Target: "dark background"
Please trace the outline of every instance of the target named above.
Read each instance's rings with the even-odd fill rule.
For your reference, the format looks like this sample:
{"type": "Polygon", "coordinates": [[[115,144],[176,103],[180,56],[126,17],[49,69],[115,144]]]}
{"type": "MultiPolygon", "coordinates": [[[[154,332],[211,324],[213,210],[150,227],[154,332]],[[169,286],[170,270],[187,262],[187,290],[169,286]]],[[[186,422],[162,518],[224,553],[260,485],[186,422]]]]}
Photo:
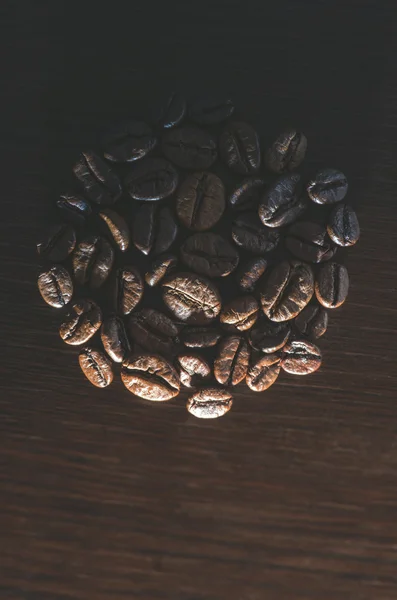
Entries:
{"type": "Polygon", "coordinates": [[[397,8],[394,0],[334,3],[318,0],[188,2],[105,2],[37,2],[23,0],[1,4],[2,69],[0,242],[1,252],[0,473],[0,598],[6,600],[120,600],[126,598],[189,600],[391,600],[397,598],[397,388],[396,365],[397,88],[396,67],[397,8]],[[304,130],[309,140],[307,164],[313,170],[326,165],[342,169],[350,179],[349,201],[356,207],[362,227],[362,240],[347,256],[352,288],[346,305],[331,315],[328,333],[320,343],[325,360],[320,372],[303,379],[285,375],[262,396],[241,389],[229,416],[213,422],[201,422],[186,414],[183,397],[160,406],[132,398],[118,381],[105,391],[93,388],[78,370],[76,351],[62,343],[57,332],[61,315],[44,304],[36,290],[37,264],[35,244],[42,228],[56,217],[54,202],[69,180],[71,167],[79,150],[92,146],[100,129],[125,117],[141,116],[176,88],[191,96],[205,89],[230,95],[267,143],[288,124],[304,130]]]}

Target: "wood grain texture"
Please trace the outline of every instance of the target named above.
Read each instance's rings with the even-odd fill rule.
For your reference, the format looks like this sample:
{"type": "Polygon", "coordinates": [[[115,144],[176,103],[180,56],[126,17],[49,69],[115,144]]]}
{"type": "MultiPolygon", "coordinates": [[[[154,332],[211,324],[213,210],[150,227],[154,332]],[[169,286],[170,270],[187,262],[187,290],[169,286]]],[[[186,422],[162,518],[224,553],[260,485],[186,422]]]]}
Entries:
{"type": "Polygon", "coordinates": [[[286,0],[281,3],[229,0],[193,3],[176,0],[156,6],[153,2],[101,4],[81,3],[75,12],[67,2],[5,2],[2,17],[3,66],[2,91],[4,121],[0,141],[3,168],[0,217],[2,358],[0,365],[0,532],[0,598],[7,600],[120,600],[126,598],[153,600],[394,600],[397,596],[397,412],[396,337],[397,149],[396,4],[391,1],[347,1],[339,6],[319,0],[286,0]],[[321,342],[325,361],[319,372],[303,379],[285,375],[263,395],[239,391],[232,412],[217,422],[201,422],[186,414],[183,397],[160,406],[133,399],[118,381],[107,390],[94,389],[79,372],[76,351],[62,344],[57,332],[61,314],[44,305],[36,288],[37,264],[34,245],[41,228],[55,217],[54,201],[69,183],[70,168],[79,150],[93,146],[100,129],[126,116],[147,115],[149,105],[177,87],[191,94],[202,88],[231,93],[242,111],[269,142],[287,124],[297,125],[309,139],[308,166],[312,169],[327,165],[341,168],[350,178],[349,200],[359,212],[362,240],[347,256],[352,288],[345,306],[331,314],[329,331],[321,342]]]}

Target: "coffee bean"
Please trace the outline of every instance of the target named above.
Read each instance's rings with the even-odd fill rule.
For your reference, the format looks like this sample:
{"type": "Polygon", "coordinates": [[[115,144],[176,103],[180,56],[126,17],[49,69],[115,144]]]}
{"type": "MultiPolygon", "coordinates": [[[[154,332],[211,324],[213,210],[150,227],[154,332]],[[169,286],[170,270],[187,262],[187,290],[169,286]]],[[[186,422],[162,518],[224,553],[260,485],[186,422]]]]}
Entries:
{"type": "Polygon", "coordinates": [[[112,383],[114,375],[111,361],[101,352],[92,348],[87,347],[87,348],[82,349],[79,355],[79,364],[84,374],[91,383],[97,387],[102,388],[106,387],[112,383]]]}
{"type": "Polygon", "coordinates": [[[113,249],[107,240],[100,236],[90,236],[79,243],[73,255],[73,269],[75,278],[78,284],[83,285],[89,284],[93,288],[99,288],[106,280],[110,274],[114,261],[114,253],[113,249]]]}
{"type": "Polygon", "coordinates": [[[239,260],[239,256],[237,252],[228,241],[218,234],[209,233],[199,233],[187,238],[181,248],[181,261],[193,270],[208,277],[224,277],[230,274],[237,267],[239,260]]]}
{"type": "Polygon", "coordinates": [[[179,373],[181,384],[187,387],[197,387],[203,384],[211,375],[211,368],[207,361],[202,357],[196,354],[188,353],[178,355],[177,360],[177,368],[179,373]]]}
{"type": "Polygon", "coordinates": [[[131,350],[129,342],[122,319],[114,315],[111,315],[104,320],[101,329],[101,338],[103,346],[106,352],[113,361],[121,363],[129,354],[131,350]]]}
{"type": "Polygon", "coordinates": [[[70,302],[73,294],[73,283],[68,271],[59,265],[56,265],[40,273],[38,279],[38,286],[41,296],[47,304],[55,308],[62,308],[70,302]]]}
{"type": "Polygon", "coordinates": [[[218,352],[214,364],[214,374],[217,381],[223,385],[236,385],[244,379],[247,373],[250,357],[250,351],[247,342],[241,336],[230,336],[223,339],[218,346],[218,352]]]}
{"type": "Polygon", "coordinates": [[[292,332],[288,323],[276,323],[263,318],[250,330],[248,338],[249,342],[253,349],[265,353],[273,353],[281,349],[287,342],[292,332]]]}
{"type": "Polygon", "coordinates": [[[252,210],[257,211],[258,209],[259,202],[265,188],[265,181],[260,178],[251,178],[243,181],[243,183],[234,188],[229,198],[229,203],[232,208],[237,211],[242,210],[252,210]]]}
{"type": "Polygon", "coordinates": [[[279,135],[267,152],[265,156],[265,165],[272,171],[280,174],[286,171],[290,171],[298,167],[304,159],[307,147],[307,139],[305,135],[294,130],[290,130],[279,135]]]}
{"type": "Polygon", "coordinates": [[[256,257],[247,261],[239,270],[237,277],[237,282],[242,291],[247,292],[253,292],[257,283],[265,271],[267,266],[267,262],[264,258],[260,257],[256,257]]]}
{"type": "Polygon", "coordinates": [[[241,214],[233,221],[232,230],[232,238],[235,243],[246,250],[255,254],[262,254],[274,250],[278,244],[280,239],[279,232],[264,226],[260,220],[257,213],[251,212],[241,214]]]}
{"type": "Polygon", "coordinates": [[[128,329],[131,339],[142,348],[146,350],[161,354],[168,357],[175,355],[178,350],[179,340],[177,337],[179,332],[179,327],[167,316],[161,312],[150,308],[144,308],[130,315],[128,323],[128,329]]]}
{"type": "Polygon", "coordinates": [[[276,380],[280,372],[281,365],[280,364],[280,357],[276,354],[266,354],[259,359],[255,364],[251,366],[247,374],[246,383],[251,390],[257,392],[261,392],[269,388],[276,380]]]}
{"type": "Polygon", "coordinates": [[[88,201],[81,196],[76,194],[65,194],[67,193],[61,195],[56,204],[63,218],[77,226],[81,227],[87,224],[88,220],[92,213],[91,207],[88,201]]]}
{"type": "Polygon", "coordinates": [[[102,316],[101,309],[92,300],[83,300],[74,304],[72,308],[72,312],[68,315],[60,327],[60,336],[67,344],[78,345],[85,343],[93,336],[100,327],[102,323],[102,316]]]}
{"type": "Polygon", "coordinates": [[[280,177],[274,184],[267,188],[262,197],[259,207],[259,216],[263,224],[269,227],[279,227],[287,225],[296,220],[307,208],[307,203],[300,195],[300,174],[288,174],[280,177]]]}
{"type": "Polygon", "coordinates": [[[317,305],[308,305],[296,318],[294,323],[298,331],[303,335],[313,339],[316,339],[322,336],[326,331],[328,323],[328,313],[321,307],[317,305]]]}
{"type": "Polygon", "coordinates": [[[327,168],[318,172],[314,179],[310,181],[307,187],[308,196],[316,203],[321,204],[332,204],[343,200],[348,190],[348,183],[344,174],[338,170],[327,168]]]}
{"type": "Polygon", "coordinates": [[[217,157],[217,147],[216,142],[208,132],[194,127],[185,127],[171,130],[166,132],[163,137],[162,144],[162,149],[165,156],[171,161],[179,167],[187,169],[198,169],[196,170],[208,169],[215,161],[217,157]]]}
{"type": "Polygon", "coordinates": [[[338,246],[345,246],[343,247],[354,245],[358,240],[360,236],[360,229],[356,213],[352,208],[352,207],[346,204],[340,204],[334,208],[330,216],[327,230],[330,237],[338,246]]]}
{"type": "Polygon", "coordinates": [[[288,230],[285,240],[288,250],[295,256],[305,261],[316,263],[324,262],[331,259],[335,254],[337,249],[329,238],[326,230],[323,226],[316,223],[308,222],[299,222],[292,225],[288,230]]]}
{"type": "Polygon", "coordinates": [[[222,334],[218,329],[211,327],[185,327],[182,332],[181,336],[183,342],[186,347],[195,348],[205,348],[212,347],[216,345],[220,339],[222,334]]]}
{"type": "Polygon", "coordinates": [[[204,277],[190,273],[183,272],[170,275],[162,282],[163,300],[167,307],[176,318],[189,324],[204,325],[216,318],[221,310],[221,298],[218,290],[214,283],[204,277]]]}
{"type": "Polygon", "coordinates": [[[157,140],[152,130],[146,123],[139,121],[131,121],[117,125],[104,136],[102,145],[104,156],[107,160],[119,163],[132,162],[144,157],[155,147],[157,140]]]}
{"type": "Polygon", "coordinates": [[[149,271],[146,272],[145,276],[145,280],[148,285],[152,287],[157,286],[166,275],[171,273],[175,268],[177,264],[177,257],[171,254],[165,254],[160,256],[155,260],[153,262],[149,271]]]}
{"type": "Polygon", "coordinates": [[[233,402],[233,397],[228,391],[222,388],[212,387],[203,388],[194,393],[188,400],[186,406],[189,413],[198,418],[208,419],[211,418],[217,418],[223,416],[231,409],[233,402]]]}
{"type": "Polygon", "coordinates": [[[349,279],[347,269],[342,265],[333,262],[325,264],[321,267],[317,275],[315,285],[315,291],[318,301],[324,306],[328,308],[336,308],[343,304],[347,297],[349,285],[349,279]]]}
{"type": "Polygon", "coordinates": [[[157,201],[168,197],[173,194],[177,187],[178,183],[178,175],[174,167],[166,160],[159,158],[146,158],[136,164],[127,176],[125,180],[126,189],[132,198],[141,201],[157,201]]]}
{"type": "Polygon", "coordinates": [[[220,315],[220,322],[227,329],[233,331],[245,331],[251,328],[258,318],[259,308],[257,301],[252,295],[238,296],[226,304],[223,308],[220,315]]]}
{"type": "Polygon", "coordinates": [[[132,231],[132,239],[136,248],[146,255],[157,255],[167,251],[175,240],[178,232],[178,227],[172,212],[168,206],[162,206],[151,203],[143,203],[140,207],[135,216],[132,231]]]}
{"type": "Polygon", "coordinates": [[[167,401],[179,394],[180,384],[178,374],[170,363],[160,356],[149,354],[144,354],[137,356],[131,356],[122,362],[121,377],[125,386],[129,391],[137,396],[147,400],[156,401],[167,401]]]}
{"type": "Polygon", "coordinates": [[[37,251],[40,257],[54,262],[63,261],[73,252],[76,242],[76,234],[74,228],[66,224],[63,224],[52,227],[43,240],[37,244],[37,251]]]}
{"type": "Polygon", "coordinates": [[[260,167],[261,156],[258,136],[252,126],[246,123],[238,122],[234,122],[227,126],[221,135],[219,144],[221,157],[227,166],[233,171],[240,174],[248,174],[255,173],[260,167]]]}
{"type": "Polygon", "coordinates": [[[177,194],[176,211],[179,219],[184,226],[195,231],[204,231],[213,227],[220,219],[225,209],[224,187],[222,182],[216,175],[202,171],[189,175],[181,185],[177,194]]]}
{"type": "Polygon", "coordinates": [[[219,123],[224,121],[232,115],[234,111],[234,106],[231,100],[227,99],[212,97],[202,97],[196,99],[189,108],[189,117],[196,123],[204,125],[210,125],[219,123]]]}
{"type": "Polygon", "coordinates": [[[186,114],[186,101],[184,97],[180,93],[176,92],[169,97],[167,101],[161,109],[160,114],[158,120],[159,126],[165,129],[170,129],[180,124],[184,118],[186,114]]]}
{"type": "Polygon", "coordinates": [[[106,224],[111,234],[114,241],[121,251],[124,252],[128,249],[129,245],[129,239],[130,235],[128,226],[124,218],[117,213],[111,209],[104,209],[98,214],[101,218],[106,224]]]}
{"type": "Polygon", "coordinates": [[[81,153],[80,158],[73,168],[73,172],[82,185],[89,199],[99,205],[111,205],[119,199],[122,193],[121,183],[118,177],[100,157],[91,151],[81,153]]]}
{"type": "Polygon", "coordinates": [[[297,375],[304,375],[312,373],[320,367],[322,359],[321,351],[317,346],[310,342],[305,340],[291,340],[283,349],[281,364],[282,367],[286,372],[297,375]]]}
{"type": "Polygon", "coordinates": [[[116,311],[122,315],[126,315],[130,314],[142,299],[144,290],[144,284],[139,270],[134,266],[119,268],[116,275],[114,290],[114,302],[116,311]]]}
{"type": "Polygon", "coordinates": [[[261,302],[263,311],[268,318],[277,322],[289,320],[293,318],[309,303],[314,291],[314,279],[312,270],[308,265],[295,261],[283,261],[274,267],[261,289],[261,302]]]}

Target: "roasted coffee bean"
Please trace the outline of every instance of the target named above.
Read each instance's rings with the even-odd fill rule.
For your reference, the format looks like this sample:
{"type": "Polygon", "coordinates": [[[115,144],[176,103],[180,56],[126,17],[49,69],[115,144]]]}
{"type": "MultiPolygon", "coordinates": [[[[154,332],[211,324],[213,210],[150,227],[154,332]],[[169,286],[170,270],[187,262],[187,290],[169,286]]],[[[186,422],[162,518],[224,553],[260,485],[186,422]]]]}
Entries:
{"type": "Polygon", "coordinates": [[[143,280],[139,271],[135,266],[129,266],[118,269],[116,275],[114,293],[114,302],[116,311],[120,314],[127,315],[131,313],[141,300],[143,296],[144,288],[143,280]]]}
{"type": "Polygon", "coordinates": [[[79,355],[79,364],[84,374],[91,383],[97,387],[102,388],[106,387],[112,383],[114,375],[113,374],[113,370],[111,362],[103,353],[95,349],[87,347],[87,348],[82,349],[79,355]]]}
{"type": "Polygon", "coordinates": [[[91,207],[88,201],[81,196],[76,194],[62,194],[56,204],[63,218],[79,227],[86,225],[88,220],[92,213],[91,207]]]}
{"type": "Polygon", "coordinates": [[[144,308],[131,315],[128,321],[128,329],[131,339],[143,349],[161,354],[168,357],[175,355],[178,350],[179,340],[177,337],[179,333],[179,327],[167,316],[161,312],[150,308],[144,308]]]}
{"type": "Polygon", "coordinates": [[[318,172],[314,179],[311,180],[307,186],[307,191],[309,196],[315,203],[322,204],[332,204],[341,201],[346,195],[348,188],[348,183],[344,174],[338,170],[327,168],[318,172]]]}
{"type": "Polygon", "coordinates": [[[276,354],[266,354],[259,359],[255,364],[251,366],[247,374],[246,381],[247,385],[252,391],[261,392],[269,388],[276,380],[280,372],[281,365],[280,362],[280,357],[276,354]]]}
{"type": "Polygon", "coordinates": [[[214,283],[204,277],[191,273],[185,273],[183,272],[170,275],[162,281],[163,299],[164,303],[176,318],[189,324],[204,325],[216,318],[221,310],[221,300],[219,292],[214,283]]]}
{"type": "Polygon", "coordinates": [[[129,354],[131,350],[129,342],[122,319],[115,315],[111,315],[104,320],[101,329],[101,338],[103,346],[106,352],[113,361],[121,363],[129,354]]]}
{"type": "Polygon", "coordinates": [[[180,124],[184,118],[186,114],[186,101],[184,97],[180,93],[176,92],[169,97],[167,101],[161,109],[160,114],[158,120],[159,126],[165,129],[170,129],[180,124]]]}
{"type": "Polygon", "coordinates": [[[183,342],[186,347],[195,348],[205,348],[212,347],[216,345],[220,339],[222,335],[218,329],[211,327],[185,327],[182,331],[181,337],[183,342]]]}
{"type": "Polygon", "coordinates": [[[329,238],[326,230],[323,226],[316,223],[308,222],[299,222],[292,225],[288,230],[285,240],[286,245],[289,251],[295,256],[305,261],[316,263],[324,262],[331,259],[335,254],[337,249],[329,238]]]}
{"type": "Polygon", "coordinates": [[[73,168],[73,172],[82,185],[89,199],[99,205],[111,205],[119,199],[122,193],[121,183],[118,177],[105,162],[105,161],[92,151],[81,153],[80,158],[73,168]]]}
{"type": "Polygon", "coordinates": [[[126,189],[132,198],[141,201],[157,201],[168,197],[173,194],[178,184],[178,175],[174,167],[166,160],[159,158],[147,158],[137,163],[125,179],[126,189]]]}
{"type": "Polygon", "coordinates": [[[211,367],[205,359],[197,354],[189,353],[179,354],[177,358],[177,369],[179,373],[181,384],[187,387],[197,387],[203,384],[211,375],[211,367]]]}
{"type": "Polygon", "coordinates": [[[181,261],[193,270],[208,277],[223,277],[228,275],[237,267],[239,260],[239,255],[233,246],[221,236],[217,234],[208,232],[209,233],[199,233],[187,238],[181,248],[181,261]]]}
{"type": "Polygon", "coordinates": [[[167,401],[179,394],[180,386],[180,382],[177,372],[169,362],[160,356],[149,354],[144,354],[137,356],[132,356],[128,358],[122,363],[121,374],[122,381],[127,389],[132,393],[139,397],[153,401],[167,401]]]}
{"type": "Polygon", "coordinates": [[[260,167],[261,156],[258,136],[252,126],[246,123],[238,122],[234,122],[227,126],[221,135],[219,144],[221,157],[231,170],[240,174],[248,174],[255,173],[260,167]]]}
{"type": "Polygon", "coordinates": [[[288,323],[276,323],[263,318],[253,327],[249,333],[248,339],[251,346],[254,350],[266,353],[273,353],[281,349],[287,342],[291,333],[291,329],[288,323]]]}
{"type": "Polygon", "coordinates": [[[102,314],[101,310],[97,304],[90,300],[83,300],[74,304],[72,308],[72,312],[68,315],[60,327],[60,336],[67,344],[78,345],[85,343],[93,336],[100,327],[102,323],[102,314]]]}
{"type": "Polygon", "coordinates": [[[71,277],[66,269],[59,265],[56,265],[40,273],[38,279],[38,286],[41,296],[47,304],[55,308],[62,308],[70,302],[73,294],[73,285],[71,277]]]}
{"type": "Polygon", "coordinates": [[[312,373],[320,367],[322,359],[321,351],[317,346],[310,342],[305,340],[292,340],[283,348],[281,364],[282,367],[286,372],[297,375],[304,375],[312,373]]]}
{"type": "Polygon", "coordinates": [[[223,385],[236,385],[242,381],[246,376],[248,369],[250,357],[250,351],[247,342],[241,336],[230,336],[223,339],[218,346],[218,352],[214,364],[214,374],[217,381],[223,385]]]}
{"type": "Polygon", "coordinates": [[[307,203],[300,195],[300,174],[288,174],[280,177],[274,184],[267,188],[262,196],[259,207],[259,216],[263,224],[269,227],[279,227],[287,225],[296,220],[307,208],[307,203]]]}
{"type": "Polygon", "coordinates": [[[129,241],[130,235],[128,226],[124,218],[117,213],[111,209],[104,209],[98,214],[101,218],[106,224],[112,236],[114,241],[121,251],[124,252],[128,249],[129,245],[129,241]]]}
{"type": "Polygon", "coordinates": [[[343,304],[347,297],[349,285],[349,276],[346,268],[342,265],[333,262],[322,265],[317,275],[315,285],[315,291],[318,301],[324,306],[328,308],[336,308],[343,304]]]}
{"type": "Polygon", "coordinates": [[[294,322],[297,329],[301,334],[313,339],[316,339],[322,336],[326,331],[328,323],[328,312],[318,305],[308,305],[296,318],[294,322]]]}
{"type": "Polygon", "coordinates": [[[252,210],[257,211],[258,209],[259,202],[265,188],[265,181],[260,178],[251,178],[245,180],[243,183],[238,185],[232,192],[229,198],[229,203],[232,208],[237,211],[244,210],[252,210]]]}
{"type": "Polygon", "coordinates": [[[219,123],[224,121],[233,114],[235,107],[230,99],[226,99],[206,97],[202,97],[196,99],[191,105],[189,109],[189,117],[196,123],[204,125],[210,125],[219,123]]]}
{"type": "Polygon", "coordinates": [[[265,163],[267,167],[274,172],[280,174],[286,171],[290,171],[298,167],[304,159],[307,147],[307,139],[305,135],[294,130],[290,130],[279,135],[267,152],[265,156],[265,163]]]}
{"type": "Polygon", "coordinates": [[[251,212],[241,214],[233,221],[232,230],[232,238],[235,243],[246,250],[255,254],[262,254],[274,250],[278,244],[280,237],[278,231],[264,226],[259,218],[257,213],[251,212]]]}
{"type": "Polygon", "coordinates": [[[146,255],[157,255],[167,251],[174,241],[178,232],[178,227],[175,219],[169,207],[167,206],[161,206],[151,203],[143,203],[140,207],[135,216],[132,231],[132,239],[136,248],[146,255]]]}
{"type": "Polygon", "coordinates": [[[155,147],[157,140],[152,130],[146,123],[139,121],[131,121],[117,125],[111,129],[104,138],[102,144],[104,156],[107,160],[119,163],[132,162],[144,157],[155,147]]]}
{"type": "Polygon", "coordinates": [[[231,409],[233,402],[233,397],[228,391],[222,388],[212,387],[206,387],[208,388],[203,388],[194,393],[188,400],[186,406],[189,413],[198,418],[208,419],[211,418],[217,418],[223,416],[231,409]]]}
{"type": "Polygon", "coordinates": [[[223,183],[216,175],[202,171],[189,175],[180,186],[177,194],[176,211],[179,219],[184,226],[195,231],[204,231],[213,227],[220,219],[225,209],[225,195],[223,183]]]}
{"type": "Polygon", "coordinates": [[[247,261],[239,270],[237,277],[237,282],[242,291],[247,292],[253,292],[257,283],[265,271],[267,266],[267,262],[264,258],[260,257],[256,257],[247,261]]]}
{"type": "Polygon", "coordinates": [[[155,260],[153,262],[149,271],[146,272],[145,276],[145,280],[148,285],[152,287],[157,286],[165,276],[171,272],[175,268],[177,264],[177,257],[171,254],[165,254],[160,256],[155,260]]]}
{"type": "Polygon", "coordinates": [[[162,149],[165,156],[171,161],[178,166],[187,169],[208,169],[215,161],[217,157],[217,147],[216,142],[208,132],[194,127],[185,127],[170,130],[164,134],[162,142],[162,149]]]}
{"type": "Polygon", "coordinates": [[[73,269],[75,278],[78,284],[83,285],[89,284],[93,288],[99,288],[106,280],[110,274],[114,261],[114,251],[112,247],[106,239],[100,236],[90,236],[79,243],[73,255],[73,269]]]}
{"type": "Polygon", "coordinates": [[[330,237],[338,246],[345,246],[343,247],[354,245],[358,240],[360,236],[360,229],[356,213],[352,208],[352,207],[346,204],[341,204],[334,208],[330,216],[327,230],[330,237]]]}
{"type": "Polygon", "coordinates": [[[40,257],[55,262],[65,260],[74,250],[76,242],[76,234],[74,228],[66,224],[63,224],[52,227],[44,239],[37,244],[37,251],[40,257]]]}
{"type": "Polygon", "coordinates": [[[226,304],[223,308],[220,315],[220,321],[225,328],[232,331],[245,331],[251,328],[257,320],[259,311],[259,307],[258,303],[254,297],[249,295],[236,297],[226,304]]]}
{"type": "Polygon", "coordinates": [[[309,303],[314,291],[314,279],[312,270],[308,265],[295,261],[283,261],[274,267],[272,271],[262,287],[260,296],[263,311],[268,318],[277,322],[289,320],[293,318],[309,303]]]}

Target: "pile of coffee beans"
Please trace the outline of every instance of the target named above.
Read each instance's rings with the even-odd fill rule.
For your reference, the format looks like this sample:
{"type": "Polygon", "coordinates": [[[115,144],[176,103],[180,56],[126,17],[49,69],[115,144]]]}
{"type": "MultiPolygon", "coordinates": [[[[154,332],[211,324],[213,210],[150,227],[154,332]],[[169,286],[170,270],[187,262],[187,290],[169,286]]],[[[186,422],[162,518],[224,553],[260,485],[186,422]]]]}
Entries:
{"type": "Polygon", "coordinates": [[[79,361],[83,373],[94,386],[105,387],[111,384],[117,369],[127,390],[145,400],[165,401],[178,396],[182,386],[192,390],[186,409],[197,418],[214,418],[224,415],[232,407],[232,387],[245,382],[252,391],[263,392],[275,382],[282,370],[299,376],[317,371],[323,358],[315,341],[327,331],[328,309],[339,307],[348,296],[349,278],[345,265],[335,261],[336,251],[356,243],[360,233],[356,212],[344,200],[348,187],[345,175],[336,169],[326,168],[305,175],[302,164],[308,147],[305,135],[292,129],[281,134],[262,152],[260,139],[255,129],[238,115],[231,100],[201,98],[189,104],[178,92],[171,97],[151,124],[137,120],[121,123],[103,136],[96,151],[83,151],[72,169],[81,190],[63,194],[55,204],[61,219],[36,247],[43,264],[37,283],[46,304],[61,309],[72,303],[60,326],[60,337],[68,344],[80,346],[79,361]]]}

